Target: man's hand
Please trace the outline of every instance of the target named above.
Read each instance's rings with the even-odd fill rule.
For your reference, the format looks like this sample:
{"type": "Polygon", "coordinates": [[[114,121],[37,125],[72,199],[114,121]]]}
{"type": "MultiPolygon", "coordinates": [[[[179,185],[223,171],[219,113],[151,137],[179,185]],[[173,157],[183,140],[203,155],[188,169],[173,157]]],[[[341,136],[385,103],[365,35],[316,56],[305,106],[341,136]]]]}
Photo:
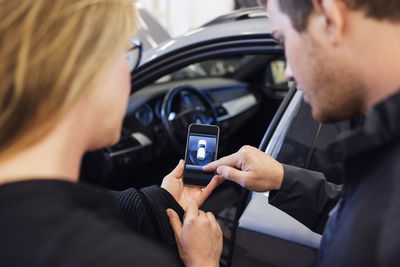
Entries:
{"type": "Polygon", "coordinates": [[[283,167],[279,162],[265,153],[253,147],[248,146],[244,146],[236,153],[213,162],[203,167],[204,171],[216,171],[217,174],[228,180],[233,181],[250,190],[259,192],[263,192],[271,190],[279,190],[281,186],[284,174],[283,167]]]}
{"type": "Polygon", "coordinates": [[[208,213],[198,210],[196,202],[189,202],[187,210],[185,214],[183,225],[181,222],[179,217],[176,212],[171,209],[166,210],[169,218],[171,226],[173,230],[177,244],[180,256],[186,267],[199,266],[206,266],[208,267],[219,266],[219,259],[221,255],[223,243],[222,240],[222,232],[220,227],[213,214],[209,212],[208,213]]]}
{"type": "Polygon", "coordinates": [[[208,185],[204,188],[197,187],[193,186],[187,186],[183,184],[184,160],[180,160],[180,161],[176,168],[168,175],[164,178],[161,187],[167,190],[175,199],[186,212],[189,201],[195,201],[195,202],[199,208],[217,186],[223,182],[222,178],[218,176],[215,176],[208,185]]]}

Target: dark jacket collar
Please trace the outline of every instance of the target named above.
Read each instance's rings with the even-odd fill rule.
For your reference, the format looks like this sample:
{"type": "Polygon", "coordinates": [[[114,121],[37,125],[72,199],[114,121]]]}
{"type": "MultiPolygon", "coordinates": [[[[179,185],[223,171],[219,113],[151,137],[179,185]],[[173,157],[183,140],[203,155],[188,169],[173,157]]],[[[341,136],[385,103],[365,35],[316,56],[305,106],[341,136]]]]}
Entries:
{"type": "Polygon", "coordinates": [[[366,152],[394,142],[400,141],[400,90],[397,93],[377,104],[366,118],[364,125],[360,128],[356,129],[349,133],[342,135],[339,140],[345,160],[347,160],[358,156],[366,152]]]}

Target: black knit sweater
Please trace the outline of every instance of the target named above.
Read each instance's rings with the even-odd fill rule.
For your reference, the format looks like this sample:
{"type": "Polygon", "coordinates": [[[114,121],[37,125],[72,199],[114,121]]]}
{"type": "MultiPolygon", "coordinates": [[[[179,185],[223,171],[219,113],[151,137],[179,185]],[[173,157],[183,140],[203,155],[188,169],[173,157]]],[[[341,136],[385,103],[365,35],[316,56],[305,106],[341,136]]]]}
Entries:
{"type": "Polygon", "coordinates": [[[0,266],[181,266],[172,232],[165,212],[166,208],[174,208],[181,217],[184,211],[168,192],[158,187],[154,186],[140,190],[131,189],[121,192],[109,192],[92,186],[56,180],[33,180],[7,184],[0,186],[0,266]]]}

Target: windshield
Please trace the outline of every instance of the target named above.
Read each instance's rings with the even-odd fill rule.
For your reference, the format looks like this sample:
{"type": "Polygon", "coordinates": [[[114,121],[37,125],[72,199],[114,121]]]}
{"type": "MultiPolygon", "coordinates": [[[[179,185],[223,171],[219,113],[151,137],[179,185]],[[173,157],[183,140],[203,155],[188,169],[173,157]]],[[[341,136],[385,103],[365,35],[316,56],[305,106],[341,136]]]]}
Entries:
{"type": "Polygon", "coordinates": [[[188,79],[204,78],[215,77],[228,77],[235,73],[238,70],[253,60],[255,56],[253,55],[248,55],[246,56],[241,56],[232,58],[216,59],[206,61],[189,65],[184,68],[160,78],[157,83],[176,81],[188,79]]]}
{"type": "Polygon", "coordinates": [[[205,78],[237,78],[249,70],[265,65],[269,77],[265,83],[269,85],[286,85],[287,83],[285,76],[286,63],[284,59],[271,60],[265,56],[255,55],[240,55],[242,56],[227,57],[203,61],[189,65],[183,68],[162,77],[155,82],[158,83],[163,83],[183,80],[205,78]]]}

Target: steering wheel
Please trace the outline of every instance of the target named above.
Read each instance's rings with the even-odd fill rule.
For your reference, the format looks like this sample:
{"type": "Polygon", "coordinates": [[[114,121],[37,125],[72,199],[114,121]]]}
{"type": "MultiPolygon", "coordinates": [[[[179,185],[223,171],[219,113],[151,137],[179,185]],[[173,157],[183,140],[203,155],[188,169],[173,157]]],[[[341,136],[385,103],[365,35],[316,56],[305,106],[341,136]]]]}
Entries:
{"type": "Polygon", "coordinates": [[[163,125],[173,146],[178,153],[183,153],[186,141],[186,137],[188,128],[191,123],[206,124],[211,124],[219,126],[219,122],[217,118],[217,113],[208,96],[196,88],[189,86],[182,86],[180,87],[173,88],[168,91],[163,100],[161,108],[161,117],[163,125]],[[180,104],[185,103],[186,107],[177,114],[172,112],[172,106],[177,96],[180,96],[180,104]],[[201,102],[203,106],[195,106],[190,100],[189,96],[194,96],[201,102]]]}

